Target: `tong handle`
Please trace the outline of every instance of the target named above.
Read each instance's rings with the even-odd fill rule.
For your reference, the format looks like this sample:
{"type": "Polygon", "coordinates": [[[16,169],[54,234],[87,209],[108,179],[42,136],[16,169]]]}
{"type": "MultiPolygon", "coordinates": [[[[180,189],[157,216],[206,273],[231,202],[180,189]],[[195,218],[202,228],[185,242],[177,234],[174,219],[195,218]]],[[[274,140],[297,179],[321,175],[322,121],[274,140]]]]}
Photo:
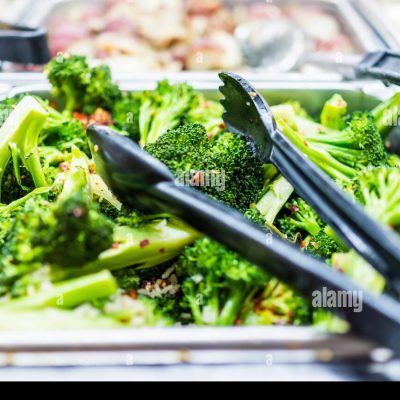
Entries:
{"type": "Polygon", "coordinates": [[[51,58],[50,52],[48,47],[46,30],[39,28],[38,29],[18,26],[11,26],[6,24],[0,23],[0,61],[6,61],[15,63],[41,65],[46,64],[51,58]]]}
{"type": "Polygon", "coordinates": [[[353,248],[372,265],[378,269],[387,279],[388,288],[396,293],[400,293],[400,242],[393,232],[382,226],[364,213],[361,207],[355,203],[344,193],[321,171],[310,161],[304,157],[284,135],[278,128],[272,136],[275,147],[271,155],[271,160],[294,187],[297,193],[309,203],[327,224],[331,226],[348,245],[353,248]]]}
{"type": "Polygon", "coordinates": [[[392,51],[380,51],[378,52],[372,52],[367,54],[366,56],[355,68],[356,75],[361,78],[364,77],[370,77],[389,82],[400,86],[400,54],[392,51]]]}

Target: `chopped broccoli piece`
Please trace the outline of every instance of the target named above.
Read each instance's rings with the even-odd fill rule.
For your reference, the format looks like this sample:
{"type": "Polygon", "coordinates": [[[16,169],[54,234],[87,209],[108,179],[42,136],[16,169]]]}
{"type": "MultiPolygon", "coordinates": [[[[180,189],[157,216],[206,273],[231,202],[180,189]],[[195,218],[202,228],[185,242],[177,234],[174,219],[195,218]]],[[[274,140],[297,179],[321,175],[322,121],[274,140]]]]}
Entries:
{"type": "Polygon", "coordinates": [[[266,279],[266,275],[258,268],[223,246],[207,238],[197,240],[193,247],[186,248],[177,265],[177,275],[183,278],[182,289],[184,303],[190,310],[196,325],[217,325],[222,326],[234,324],[239,316],[242,305],[249,294],[260,288],[266,279]]]}
{"type": "Polygon", "coordinates": [[[164,133],[155,143],[147,144],[144,149],[168,166],[178,179],[189,177],[190,182],[183,183],[197,187],[207,194],[231,206],[244,211],[257,200],[262,189],[264,180],[262,164],[255,156],[251,148],[241,136],[226,132],[218,135],[209,141],[203,126],[196,124],[189,124],[164,133]]]}
{"type": "Polygon", "coordinates": [[[379,104],[378,106],[371,111],[371,113],[375,120],[377,128],[382,137],[386,138],[393,128],[398,125],[400,114],[400,93],[397,93],[388,100],[379,104]]]}
{"type": "Polygon", "coordinates": [[[311,235],[317,235],[324,224],[314,210],[301,198],[296,198],[287,203],[285,207],[288,214],[278,220],[278,228],[289,237],[294,237],[298,232],[305,232],[311,235]]]}
{"type": "Polygon", "coordinates": [[[358,200],[369,214],[378,221],[400,232],[400,169],[392,167],[380,167],[365,170],[359,173],[354,180],[353,184],[353,188],[356,200],[358,200]]]}
{"type": "Polygon", "coordinates": [[[241,324],[248,326],[249,325],[303,325],[310,322],[310,306],[304,299],[291,290],[274,278],[269,280],[261,291],[254,296],[250,297],[243,307],[240,317],[241,324]]]}
{"type": "Polygon", "coordinates": [[[142,95],[134,93],[124,93],[120,99],[115,102],[112,108],[112,118],[115,126],[119,129],[128,133],[130,138],[139,143],[140,138],[139,119],[140,112],[140,108],[142,103],[142,95]]]}
{"type": "Polygon", "coordinates": [[[165,81],[159,82],[155,91],[146,93],[143,98],[139,116],[140,138],[141,145],[144,146],[148,143],[153,143],[162,135],[169,130],[176,128],[182,123],[186,114],[192,106],[195,99],[196,95],[192,87],[185,83],[172,85],[165,81]]]}
{"type": "Polygon", "coordinates": [[[340,247],[336,240],[329,236],[324,229],[321,229],[316,235],[309,238],[306,242],[305,250],[309,253],[321,258],[325,259],[329,259],[332,255],[340,250],[340,247]]]}
{"type": "Polygon", "coordinates": [[[335,94],[331,99],[326,102],[322,111],[321,116],[321,123],[328,128],[337,130],[341,130],[345,128],[345,117],[347,113],[347,104],[341,95],[335,94]]]}
{"type": "Polygon", "coordinates": [[[0,129],[0,185],[2,182],[4,173],[11,158],[15,169],[19,172],[19,162],[21,161],[31,176],[36,187],[47,186],[45,175],[40,160],[38,149],[39,139],[39,135],[47,118],[47,113],[39,103],[32,96],[26,96],[19,102],[0,129]]]}
{"type": "Polygon", "coordinates": [[[111,75],[109,67],[103,65],[98,67],[90,68],[84,56],[68,55],[61,55],[51,60],[46,69],[49,80],[53,87],[53,95],[65,99],[65,109],[68,114],[72,116],[73,111],[82,111],[89,114],[94,112],[96,108],[102,108],[106,110],[111,110],[113,105],[120,97],[121,93],[118,87],[112,83],[111,75]]]}
{"type": "Polygon", "coordinates": [[[73,279],[56,284],[33,295],[24,296],[5,303],[0,303],[0,312],[3,310],[13,310],[38,309],[50,307],[63,308],[73,308],[79,305],[94,299],[110,296],[116,293],[118,288],[115,280],[108,270],[95,274],[73,279]]]}
{"type": "Polygon", "coordinates": [[[348,181],[356,175],[358,171],[366,167],[383,165],[388,161],[383,142],[376,127],[373,117],[367,113],[354,113],[344,130],[340,131],[332,130],[316,123],[298,118],[294,121],[288,121],[282,118],[278,121],[284,133],[305,155],[333,178],[344,181],[348,181]],[[297,125],[297,129],[292,126],[297,125]]]}
{"type": "Polygon", "coordinates": [[[202,125],[206,128],[207,135],[209,138],[213,137],[222,132],[226,130],[225,124],[222,118],[222,115],[224,111],[223,106],[218,102],[207,99],[202,95],[198,95],[195,103],[189,111],[187,115],[187,123],[197,123],[202,125]]]}
{"type": "Polygon", "coordinates": [[[360,285],[378,294],[382,293],[385,287],[385,278],[381,275],[369,264],[354,251],[350,251],[346,253],[336,253],[332,255],[331,263],[334,268],[344,273],[360,285]]]}

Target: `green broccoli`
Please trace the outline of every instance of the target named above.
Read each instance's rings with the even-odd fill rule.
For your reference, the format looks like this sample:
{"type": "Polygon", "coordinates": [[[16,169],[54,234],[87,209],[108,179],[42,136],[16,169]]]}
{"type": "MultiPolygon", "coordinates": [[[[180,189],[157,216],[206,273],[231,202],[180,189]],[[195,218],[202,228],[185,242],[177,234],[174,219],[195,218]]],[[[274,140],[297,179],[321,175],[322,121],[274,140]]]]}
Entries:
{"type": "Polygon", "coordinates": [[[355,178],[353,182],[353,189],[356,200],[360,203],[369,214],[378,221],[400,232],[400,169],[393,167],[380,167],[365,170],[359,173],[355,178]]]}
{"type": "Polygon", "coordinates": [[[233,207],[244,211],[248,209],[252,203],[256,201],[262,190],[264,181],[262,164],[255,156],[251,148],[241,136],[226,132],[220,134],[209,141],[204,127],[198,124],[189,124],[164,133],[155,143],[147,144],[144,149],[168,166],[180,181],[184,178],[183,184],[197,187],[205,193],[233,207]]]}
{"type": "Polygon", "coordinates": [[[77,147],[87,155],[90,156],[90,151],[85,126],[81,121],[61,113],[49,105],[47,101],[40,99],[39,101],[48,114],[48,117],[41,133],[42,142],[44,146],[54,147],[61,152],[70,151],[73,146],[77,147]]]}
{"type": "Polygon", "coordinates": [[[16,213],[12,226],[8,231],[4,240],[5,243],[1,251],[1,267],[0,280],[8,285],[19,279],[24,275],[29,274],[39,269],[44,265],[49,265],[55,268],[79,267],[95,259],[105,250],[111,248],[113,241],[113,234],[114,224],[98,212],[96,205],[91,202],[89,190],[87,162],[78,149],[74,149],[74,157],[64,180],[64,187],[56,202],[51,204],[40,196],[36,196],[28,200],[20,211],[16,213]]]}
{"type": "Polygon", "coordinates": [[[285,206],[287,214],[278,220],[278,228],[289,237],[293,237],[300,232],[305,232],[311,235],[317,235],[324,224],[314,210],[301,198],[296,198],[287,203],[285,206]]]}
{"type": "Polygon", "coordinates": [[[140,109],[142,102],[142,95],[139,93],[126,93],[113,104],[112,111],[112,117],[114,125],[119,129],[128,133],[130,138],[135,141],[139,143],[140,137],[139,119],[140,113],[140,109]]]}
{"type": "Polygon", "coordinates": [[[19,166],[21,161],[28,172],[29,172],[36,187],[48,186],[41,163],[38,150],[39,138],[42,128],[46,121],[48,114],[38,102],[32,96],[25,96],[17,105],[1,127],[0,130],[0,184],[2,184],[4,174],[11,158],[14,168],[14,174],[19,175],[19,166]]]}
{"type": "Polygon", "coordinates": [[[300,296],[274,278],[271,278],[265,285],[256,295],[250,297],[245,303],[241,311],[240,318],[241,324],[246,326],[261,325],[303,325],[310,322],[310,306],[305,299],[300,296]]]}
{"type": "Polygon", "coordinates": [[[237,321],[242,306],[247,297],[261,288],[266,279],[266,275],[258,268],[223,246],[207,238],[203,238],[197,241],[194,245],[185,249],[177,264],[177,274],[183,279],[182,288],[184,306],[188,307],[197,325],[210,325],[221,326],[232,325],[237,321]]]}
{"type": "Polygon", "coordinates": [[[104,65],[97,67],[91,68],[86,61],[85,57],[74,55],[61,55],[56,57],[47,65],[46,70],[49,80],[53,87],[53,95],[65,100],[65,110],[70,116],[75,111],[81,111],[90,114],[94,112],[96,108],[100,107],[106,110],[111,110],[113,105],[120,97],[121,93],[117,85],[113,84],[109,67],[104,65]]]}
{"type": "Polygon", "coordinates": [[[337,130],[341,130],[345,128],[345,117],[347,114],[347,104],[341,95],[335,93],[331,99],[326,102],[322,111],[321,116],[321,123],[328,128],[337,130]]]}
{"type": "Polygon", "coordinates": [[[286,114],[277,115],[278,123],[287,137],[312,161],[333,178],[347,182],[356,175],[358,171],[366,167],[383,165],[388,161],[383,142],[377,129],[373,117],[367,113],[354,113],[348,122],[346,128],[340,131],[330,129],[311,121],[294,116],[294,112],[286,114]]]}
{"type": "Polygon", "coordinates": [[[203,125],[206,129],[207,135],[209,138],[213,137],[222,132],[226,131],[225,123],[222,118],[222,115],[224,111],[223,106],[218,102],[207,99],[202,95],[198,95],[192,107],[188,112],[186,122],[189,123],[195,123],[203,125]]]}
{"type": "Polygon", "coordinates": [[[381,103],[370,112],[374,118],[379,132],[384,139],[385,139],[394,127],[398,125],[400,114],[400,93],[396,93],[396,94],[386,101],[381,103]]]}
{"type": "Polygon", "coordinates": [[[143,147],[148,143],[153,143],[162,135],[169,130],[176,128],[182,123],[186,114],[191,108],[196,98],[196,94],[191,86],[185,83],[172,85],[165,81],[159,82],[155,91],[144,93],[139,115],[140,143],[143,147]]]}

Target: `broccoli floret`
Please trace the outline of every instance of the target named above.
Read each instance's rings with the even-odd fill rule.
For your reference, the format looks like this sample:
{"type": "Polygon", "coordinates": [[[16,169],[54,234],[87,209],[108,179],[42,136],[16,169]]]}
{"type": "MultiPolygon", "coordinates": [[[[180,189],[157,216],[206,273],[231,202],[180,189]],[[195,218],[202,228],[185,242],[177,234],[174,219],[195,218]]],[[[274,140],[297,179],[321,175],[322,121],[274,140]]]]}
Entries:
{"type": "Polygon", "coordinates": [[[259,197],[263,189],[264,185],[263,165],[254,154],[253,150],[243,137],[227,132],[218,135],[210,141],[210,145],[204,156],[203,164],[201,170],[211,173],[217,174],[219,184],[213,185],[205,185],[202,189],[205,193],[233,207],[243,211],[247,210],[259,197]]]}
{"type": "Polygon", "coordinates": [[[258,268],[225,247],[207,238],[203,238],[196,242],[193,247],[187,247],[177,263],[177,273],[183,280],[182,286],[183,302],[190,310],[194,321],[197,325],[218,325],[222,326],[234,324],[239,316],[240,309],[248,295],[261,288],[266,279],[266,275],[258,268]]]}
{"type": "Polygon", "coordinates": [[[387,161],[387,155],[385,151],[384,144],[376,127],[373,117],[367,113],[354,113],[344,130],[340,131],[333,130],[305,119],[297,118],[290,120],[281,117],[278,122],[286,136],[307,156],[323,170],[336,180],[348,181],[356,175],[358,171],[366,167],[384,165],[387,161]]]}
{"type": "Polygon", "coordinates": [[[201,170],[206,155],[205,154],[209,146],[209,141],[206,134],[205,128],[199,124],[188,124],[168,131],[159,137],[155,143],[148,143],[143,149],[161,161],[177,176],[188,172],[201,170]]]}
{"type": "Polygon", "coordinates": [[[153,143],[164,133],[179,126],[182,122],[186,114],[195,101],[196,95],[192,87],[185,83],[172,85],[165,81],[161,81],[154,92],[144,93],[139,115],[140,141],[142,147],[148,143],[153,143]]]}
{"type": "Polygon", "coordinates": [[[61,55],[52,59],[46,68],[48,78],[53,87],[52,92],[55,97],[59,97],[65,100],[65,110],[70,114],[76,110],[82,109],[85,91],[90,82],[90,69],[86,61],[85,57],[74,55],[61,55]]]}
{"type": "Polygon", "coordinates": [[[248,299],[241,312],[240,319],[241,324],[246,326],[259,325],[303,325],[310,322],[310,306],[303,297],[300,296],[274,278],[271,278],[265,285],[263,289],[248,299]]]}
{"type": "Polygon", "coordinates": [[[245,211],[244,216],[254,223],[263,227],[265,227],[265,221],[264,217],[261,213],[256,207],[253,207],[245,211]]]}
{"type": "Polygon", "coordinates": [[[189,124],[167,132],[163,135],[153,144],[146,145],[144,149],[167,165],[183,184],[197,187],[207,194],[231,206],[244,211],[257,200],[263,188],[264,177],[262,163],[257,159],[243,137],[229,133],[223,133],[208,141],[205,128],[197,124],[189,124]]]}
{"type": "Polygon", "coordinates": [[[98,67],[90,68],[84,57],[75,55],[61,55],[51,60],[46,69],[49,80],[53,87],[53,95],[65,100],[65,111],[71,115],[75,111],[83,111],[89,113],[94,112],[96,108],[100,107],[106,110],[111,110],[113,104],[121,95],[119,88],[112,81],[109,67],[103,65],[98,67]]]}
{"type": "Polygon", "coordinates": [[[41,99],[39,101],[48,114],[48,117],[41,133],[41,136],[44,146],[52,146],[61,152],[70,151],[73,146],[77,147],[87,155],[90,156],[90,151],[85,126],[82,122],[59,112],[57,110],[50,106],[48,102],[41,99]]]}
{"type": "Polygon", "coordinates": [[[130,138],[138,143],[140,139],[139,118],[140,113],[140,109],[142,102],[142,95],[134,93],[125,93],[122,97],[113,104],[112,111],[112,118],[115,126],[119,129],[128,133],[130,138]]]}
{"type": "Polygon", "coordinates": [[[378,221],[400,232],[400,169],[392,167],[379,167],[365,170],[359,173],[353,181],[353,188],[356,200],[360,202],[369,214],[378,221]]]}
{"type": "Polygon", "coordinates": [[[39,103],[32,96],[26,96],[19,102],[0,129],[0,185],[2,186],[3,176],[11,158],[14,168],[14,175],[18,178],[20,161],[22,162],[28,172],[29,172],[36,187],[48,186],[40,160],[38,149],[39,139],[39,135],[47,118],[47,113],[39,103]]]}
{"type": "Polygon", "coordinates": [[[330,236],[326,233],[324,229],[321,229],[316,235],[311,237],[306,240],[305,250],[309,253],[318,257],[325,259],[329,259],[332,255],[340,250],[338,243],[330,236]]]}
{"type": "Polygon", "coordinates": [[[64,187],[56,202],[52,204],[40,198],[34,198],[27,202],[24,207],[15,217],[13,226],[7,236],[5,245],[2,252],[3,264],[13,266],[35,264],[48,264],[60,267],[78,267],[97,258],[100,253],[111,247],[113,240],[112,236],[114,224],[98,212],[95,204],[91,202],[88,190],[88,174],[86,160],[82,156],[79,150],[75,149],[70,169],[65,176],[64,187]]]}
{"type": "Polygon", "coordinates": [[[121,98],[121,92],[118,86],[112,82],[111,72],[109,67],[105,65],[100,65],[89,70],[90,75],[90,79],[89,83],[85,89],[83,100],[83,112],[87,114],[93,114],[98,107],[109,111],[112,110],[114,103],[121,98]]]}
{"type": "Polygon", "coordinates": [[[278,228],[289,237],[295,237],[298,233],[305,232],[311,235],[317,235],[324,224],[310,205],[300,198],[295,198],[287,203],[285,206],[286,211],[286,215],[278,220],[278,228]]]}

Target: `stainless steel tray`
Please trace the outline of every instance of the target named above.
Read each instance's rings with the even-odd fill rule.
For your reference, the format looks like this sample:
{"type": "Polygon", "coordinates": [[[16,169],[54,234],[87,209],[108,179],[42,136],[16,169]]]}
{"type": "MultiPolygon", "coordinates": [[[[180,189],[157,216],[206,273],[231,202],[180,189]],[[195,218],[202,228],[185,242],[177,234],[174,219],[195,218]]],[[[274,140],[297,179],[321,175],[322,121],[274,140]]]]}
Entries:
{"type": "MultiPolygon", "coordinates": [[[[117,330],[38,332],[34,330],[27,332],[0,332],[0,365],[76,365],[112,364],[125,365],[130,362],[143,365],[189,363],[200,364],[221,363],[242,363],[257,364],[270,362],[279,363],[298,363],[367,360],[371,355],[385,362],[390,356],[390,352],[372,350],[374,346],[357,338],[347,335],[328,335],[307,327],[275,327],[240,327],[218,328],[181,327],[158,329],[127,329],[117,330]],[[106,352],[101,356],[97,352],[106,352]]],[[[313,82],[262,81],[254,83],[271,104],[297,99],[311,113],[318,113],[324,101],[334,93],[341,93],[348,102],[353,110],[370,109],[393,93],[393,88],[388,88],[379,82],[313,82]]],[[[30,93],[49,97],[49,85],[44,82],[34,84],[17,86],[4,95],[8,97],[23,93],[30,93]]],[[[188,80],[196,89],[215,99],[219,97],[218,81],[188,80]]],[[[150,89],[155,86],[155,81],[128,81],[121,78],[120,83],[122,89],[132,91],[150,89]]],[[[182,76],[174,76],[172,80],[182,80],[182,76]]]]}
{"type": "MultiPolygon", "coordinates": [[[[278,6],[292,3],[308,5],[317,5],[336,16],[346,34],[351,37],[359,54],[383,48],[388,46],[384,39],[377,34],[365,21],[351,4],[349,0],[301,0],[297,1],[289,0],[277,0],[273,3],[278,6]]],[[[34,26],[42,25],[46,26],[50,18],[56,13],[60,13],[81,3],[79,0],[31,0],[34,5],[29,8],[32,12],[28,12],[21,20],[23,24],[34,26]]],[[[224,0],[227,5],[242,3],[248,4],[256,1],[254,0],[224,0]]],[[[103,0],[86,0],[96,4],[103,3],[103,0]]],[[[301,79],[300,74],[297,78],[301,79]]],[[[212,71],[207,74],[213,74],[212,71]]],[[[262,72],[257,73],[262,75],[262,72]]]]}

